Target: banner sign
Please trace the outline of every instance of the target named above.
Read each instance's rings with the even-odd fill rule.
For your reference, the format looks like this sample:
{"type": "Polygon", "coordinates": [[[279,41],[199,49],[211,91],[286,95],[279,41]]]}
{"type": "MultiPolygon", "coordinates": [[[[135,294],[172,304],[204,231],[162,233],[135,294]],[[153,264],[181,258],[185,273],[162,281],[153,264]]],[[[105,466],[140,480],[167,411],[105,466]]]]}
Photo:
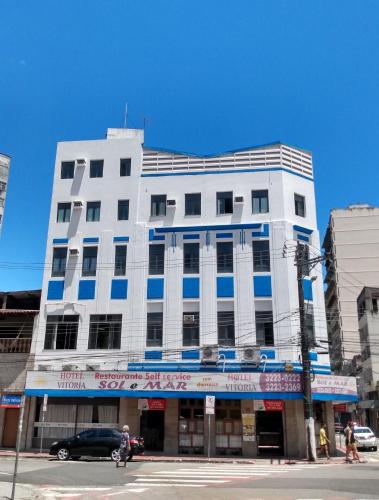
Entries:
{"type": "Polygon", "coordinates": [[[20,408],[21,406],[21,402],[22,396],[20,395],[16,395],[6,394],[1,396],[0,403],[0,407],[5,408],[20,408]]]}
{"type": "Polygon", "coordinates": [[[345,403],[339,403],[341,404],[337,404],[333,405],[333,408],[335,412],[347,412],[347,404],[345,403]]]}
{"type": "Polygon", "coordinates": [[[280,400],[254,400],[254,410],[257,411],[283,411],[284,409],[284,401],[280,400]]]}
{"type": "Polygon", "coordinates": [[[144,399],[138,399],[138,409],[143,411],[148,410],[165,410],[166,408],[166,400],[162,398],[154,398],[146,399],[148,398],[144,399]]]}
{"type": "MultiPolygon", "coordinates": [[[[246,393],[302,393],[302,381],[300,373],[268,373],[218,372],[214,373],[194,372],[167,372],[147,371],[140,372],[78,371],[31,371],[27,372],[26,390],[42,391],[52,390],[63,394],[66,391],[94,391],[106,394],[109,391],[122,392],[129,396],[134,392],[154,395],[154,393],[183,393],[208,393],[212,394],[223,393],[246,393]]],[[[312,393],[317,394],[348,395],[357,396],[356,380],[354,377],[349,377],[330,375],[315,375],[315,379],[312,383],[312,393]]]]}

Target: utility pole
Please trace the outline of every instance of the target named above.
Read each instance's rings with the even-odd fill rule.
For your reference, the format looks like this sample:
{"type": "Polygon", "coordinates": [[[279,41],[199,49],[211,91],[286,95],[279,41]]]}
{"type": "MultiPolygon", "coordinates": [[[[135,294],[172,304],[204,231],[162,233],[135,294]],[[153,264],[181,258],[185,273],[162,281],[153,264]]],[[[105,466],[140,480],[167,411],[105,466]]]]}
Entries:
{"type": "Polygon", "coordinates": [[[300,330],[301,345],[302,367],[303,394],[304,400],[304,414],[306,437],[307,454],[308,460],[312,462],[316,461],[316,453],[315,430],[313,412],[313,407],[311,387],[311,363],[309,355],[309,337],[305,328],[305,317],[304,296],[303,279],[305,275],[305,265],[308,265],[309,261],[305,262],[304,255],[304,245],[297,241],[295,261],[297,268],[298,294],[299,298],[300,330]]]}

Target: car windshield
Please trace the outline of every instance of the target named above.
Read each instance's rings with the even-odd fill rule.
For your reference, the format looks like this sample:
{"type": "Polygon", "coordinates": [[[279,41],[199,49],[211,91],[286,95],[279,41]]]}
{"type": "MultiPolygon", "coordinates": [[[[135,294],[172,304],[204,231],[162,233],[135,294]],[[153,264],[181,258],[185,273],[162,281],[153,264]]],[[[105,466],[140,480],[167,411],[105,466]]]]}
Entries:
{"type": "Polygon", "coordinates": [[[362,427],[360,428],[356,428],[354,429],[354,433],[372,433],[371,429],[369,428],[362,427]]]}

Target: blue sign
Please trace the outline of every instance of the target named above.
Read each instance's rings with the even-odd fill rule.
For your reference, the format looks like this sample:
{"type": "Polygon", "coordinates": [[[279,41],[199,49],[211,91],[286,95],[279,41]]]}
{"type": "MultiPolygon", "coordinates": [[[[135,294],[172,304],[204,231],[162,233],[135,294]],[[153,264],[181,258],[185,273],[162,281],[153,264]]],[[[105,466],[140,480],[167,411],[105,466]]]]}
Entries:
{"type": "Polygon", "coordinates": [[[21,400],[22,396],[20,395],[19,395],[6,394],[1,396],[0,405],[0,407],[20,407],[21,405],[21,400]]]}

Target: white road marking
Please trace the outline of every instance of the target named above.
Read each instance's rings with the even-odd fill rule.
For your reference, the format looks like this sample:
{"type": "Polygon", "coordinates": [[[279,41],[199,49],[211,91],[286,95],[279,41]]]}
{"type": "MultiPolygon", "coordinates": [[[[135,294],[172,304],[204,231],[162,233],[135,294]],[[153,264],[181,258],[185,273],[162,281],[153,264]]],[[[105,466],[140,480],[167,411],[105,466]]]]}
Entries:
{"type": "Polygon", "coordinates": [[[129,488],[118,492],[110,493],[107,494],[107,497],[119,495],[126,493],[132,492],[137,493],[142,493],[148,490],[146,489],[148,488],[137,488],[131,489],[133,488],[129,488]]]}
{"type": "Polygon", "coordinates": [[[185,471],[181,472],[168,471],[166,472],[154,472],[153,474],[160,477],[165,475],[189,477],[191,476],[196,477],[230,477],[228,476],[237,477],[262,476],[268,476],[270,473],[258,472],[247,472],[243,473],[237,472],[211,472],[207,473],[201,472],[189,472],[185,471]]]}
{"type": "Polygon", "coordinates": [[[40,488],[41,490],[66,491],[105,491],[113,489],[110,487],[78,487],[74,486],[70,487],[50,486],[51,487],[46,487],[40,488]]]}
{"type": "MultiPolygon", "coordinates": [[[[194,484],[174,483],[163,483],[155,482],[157,483],[152,483],[148,482],[150,483],[138,483],[138,486],[146,486],[150,487],[154,486],[159,487],[205,487],[208,485],[206,484],[194,484]]],[[[126,484],[126,486],[130,486],[134,483],[128,483],[130,484],[126,484]]]]}
{"type": "Polygon", "coordinates": [[[5,475],[14,475],[12,473],[2,472],[0,472],[0,474],[5,475]]]}
{"type": "Polygon", "coordinates": [[[196,480],[198,479],[191,479],[163,478],[161,477],[151,478],[151,475],[138,475],[136,481],[149,482],[154,482],[158,481],[167,482],[178,482],[189,483],[187,482],[196,483],[224,483],[229,482],[226,480],[217,479],[212,479],[206,480],[202,479],[196,480]],[[143,479],[137,479],[139,478],[145,478],[143,479]]]}

